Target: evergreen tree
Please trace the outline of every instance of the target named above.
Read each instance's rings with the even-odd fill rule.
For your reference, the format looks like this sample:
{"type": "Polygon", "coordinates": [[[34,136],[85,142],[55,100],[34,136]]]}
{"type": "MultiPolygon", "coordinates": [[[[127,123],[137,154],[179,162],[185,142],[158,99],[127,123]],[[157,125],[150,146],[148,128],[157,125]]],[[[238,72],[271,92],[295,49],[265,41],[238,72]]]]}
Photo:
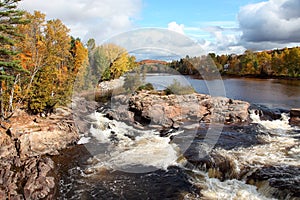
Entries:
{"type": "Polygon", "coordinates": [[[17,9],[17,3],[21,0],[0,0],[0,117],[2,120],[11,117],[13,113],[13,106],[15,86],[16,86],[18,81],[19,81],[20,73],[25,71],[20,64],[16,57],[17,53],[15,46],[15,42],[20,39],[20,35],[17,34],[16,29],[16,25],[27,23],[22,17],[24,13],[23,11],[17,9]]]}

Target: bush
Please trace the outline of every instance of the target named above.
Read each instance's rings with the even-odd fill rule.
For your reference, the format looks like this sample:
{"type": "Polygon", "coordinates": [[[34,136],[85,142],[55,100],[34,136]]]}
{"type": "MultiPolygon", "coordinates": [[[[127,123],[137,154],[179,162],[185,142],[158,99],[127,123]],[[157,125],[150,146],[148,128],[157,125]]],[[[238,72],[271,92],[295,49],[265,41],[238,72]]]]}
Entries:
{"type": "Polygon", "coordinates": [[[176,94],[180,95],[191,94],[195,92],[194,88],[192,86],[188,85],[186,86],[181,84],[178,80],[174,79],[172,84],[170,85],[164,90],[167,95],[172,94],[176,94]]]}
{"type": "Polygon", "coordinates": [[[144,90],[148,90],[149,91],[154,90],[154,88],[152,84],[151,83],[147,83],[147,84],[140,86],[137,90],[139,91],[144,90]]]}

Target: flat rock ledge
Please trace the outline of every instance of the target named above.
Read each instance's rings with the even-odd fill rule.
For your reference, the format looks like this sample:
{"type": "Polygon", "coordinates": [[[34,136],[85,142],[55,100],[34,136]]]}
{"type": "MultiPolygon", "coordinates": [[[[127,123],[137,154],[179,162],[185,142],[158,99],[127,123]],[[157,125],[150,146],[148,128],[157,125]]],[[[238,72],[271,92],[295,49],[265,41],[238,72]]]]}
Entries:
{"type": "Polygon", "coordinates": [[[79,139],[79,135],[74,125],[72,118],[71,110],[67,108],[58,108],[55,113],[46,118],[35,116],[30,116],[21,110],[17,111],[14,117],[10,119],[10,123],[1,122],[0,137],[0,199],[55,199],[55,177],[51,174],[54,167],[54,163],[48,155],[57,155],[59,150],[66,148],[71,145],[76,143],[79,139]]]}
{"type": "Polygon", "coordinates": [[[200,94],[196,93],[184,95],[165,95],[161,92],[141,91],[131,96],[122,95],[114,96],[111,102],[111,108],[106,112],[106,116],[109,118],[128,122],[133,124],[148,125],[153,125],[159,127],[168,128],[177,127],[186,122],[193,121],[211,123],[224,123],[229,124],[249,122],[249,114],[248,110],[250,106],[248,102],[221,97],[212,97],[208,95],[200,94]]]}

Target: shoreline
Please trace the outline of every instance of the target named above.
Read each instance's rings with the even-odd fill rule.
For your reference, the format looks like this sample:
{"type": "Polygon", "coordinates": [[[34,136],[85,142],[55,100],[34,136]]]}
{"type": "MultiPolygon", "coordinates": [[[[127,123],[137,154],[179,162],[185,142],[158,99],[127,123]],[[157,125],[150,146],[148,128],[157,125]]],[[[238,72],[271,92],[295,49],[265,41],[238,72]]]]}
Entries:
{"type": "MultiPolygon", "coordinates": [[[[256,79],[273,80],[271,79],[278,80],[291,80],[300,81],[300,77],[279,76],[270,76],[252,75],[245,75],[227,74],[221,74],[220,72],[220,76],[217,77],[215,76],[208,77],[209,80],[212,79],[221,77],[222,79],[225,78],[229,78],[227,79],[234,78],[251,78],[256,79]]],[[[197,79],[202,80],[204,79],[200,76],[202,75],[184,74],[180,74],[179,72],[175,73],[165,72],[150,72],[145,75],[152,76],[162,76],[177,75],[188,76],[194,78],[192,79],[197,79]]]]}
{"type": "Polygon", "coordinates": [[[72,114],[70,109],[66,107],[56,108],[56,112],[47,117],[42,117],[35,115],[29,115],[23,110],[18,110],[9,122],[5,122],[5,127],[1,127],[0,132],[0,180],[2,183],[0,187],[0,199],[50,199],[54,197],[57,192],[57,186],[58,182],[56,174],[54,173],[56,166],[50,156],[60,155],[62,150],[76,145],[79,139],[79,135],[72,118],[72,114]]]}

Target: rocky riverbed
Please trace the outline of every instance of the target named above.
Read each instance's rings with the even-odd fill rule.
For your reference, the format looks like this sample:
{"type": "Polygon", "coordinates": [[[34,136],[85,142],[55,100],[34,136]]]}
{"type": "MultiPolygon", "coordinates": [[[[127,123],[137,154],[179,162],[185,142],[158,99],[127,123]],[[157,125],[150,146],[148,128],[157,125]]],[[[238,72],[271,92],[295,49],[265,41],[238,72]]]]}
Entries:
{"type": "MultiPolygon", "coordinates": [[[[111,128],[109,123],[102,125],[108,127],[97,127],[95,120],[90,118],[91,113],[100,112],[109,119],[121,121],[140,129],[155,129],[161,132],[161,137],[167,137],[162,130],[177,129],[182,126],[187,129],[192,124],[220,124],[225,126],[216,147],[220,147],[223,151],[215,150],[206,157],[199,159],[194,151],[198,151],[198,143],[194,142],[184,155],[190,163],[205,171],[209,172],[210,176],[224,180],[230,178],[240,179],[250,170],[242,165],[237,173],[233,164],[223,153],[237,147],[237,140],[242,148],[249,148],[256,143],[264,147],[265,141],[257,138],[255,127],[250,125],[249,102],[235,100],[223,97],[214,97],[197,93],[185,95],[167,95],[162,92],[140,91],[130,95],[116,95],[112,97],[111,101],[100,107],[98,102],[89,101],[82,97],[74,98],[73,108],[57,108],[54,114],[47,117],[30,116],[20,109],[9,122],[2,122],[0,137],[0,199],[54,199],[57,192],[59,177],[57,170],[56,162],[62,162],[61,158],[57,159],[52,155],[58,155],[64,159],[68,159],[61,155],[63,150],[70,146],[75,148],[79,146],[74,146],[82,135],[88,135],[92,126],[94,129],[111,128]],[[243,125],[243,131],[238,130],[239,125],[243,125]]],[[[264,179],[266,170],[262,169],[249,178],[249,183],[256,184],[264,179]]],[[[196,140],[201,142],[206,132],[204,127],[202,136],[198,129],[196,140]]],[[[270,111],[270,119],[277,116],[276,113],[270,111]]],[[[297,110],[292,113],[297,120],[299,116],[297,110]]],[[[134,140],[134,136],[124,134],[130,139],[134,140]]],[[[277,168],[283,171],[290,168],[277,168]]],[[[268,117],[265,112],[261,117],[268,117]]],[[[297,191],[297,186],[292,189],[297,191]]],[[[294,192],[295,196],[299,193],[294,192]]]]}

